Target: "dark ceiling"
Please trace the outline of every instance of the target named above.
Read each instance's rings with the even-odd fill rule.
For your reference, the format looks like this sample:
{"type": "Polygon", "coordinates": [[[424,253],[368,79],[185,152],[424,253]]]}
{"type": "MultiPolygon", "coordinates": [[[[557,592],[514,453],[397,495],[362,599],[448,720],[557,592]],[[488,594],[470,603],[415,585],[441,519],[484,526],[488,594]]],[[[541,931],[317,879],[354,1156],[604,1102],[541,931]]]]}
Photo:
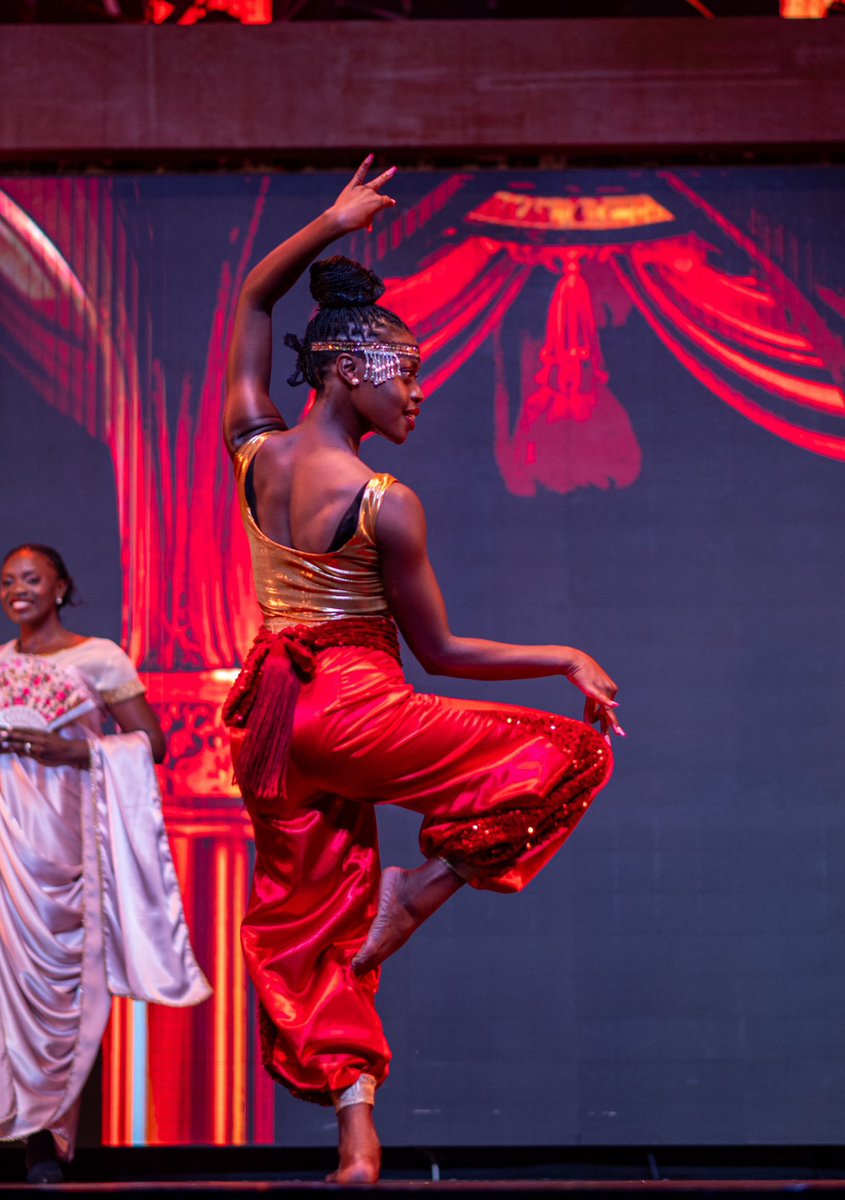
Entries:
{"type": "Polygon", "coordinates": [[[743,16],[779,16],[779,0],[275,0],[274,11],[277,19],[353,19],[357,17],[391,19],[554,18],[688,17],[698,19],[709,14],[716,17],[743,16]]]}
{"type": "MultiPolygon", "coordinates": [[[[274,0],[274,20],[338,20],[491,19],[680,17],[700,20],[706,17],[745,17],[778,16],[780,0],[274,0]]],[[[144,0],[56,0],[0,0],[0,21],[75,22],[113,20],[107,10],[119,8],[125,20],[142,20],[146,7],[144,0]]],[[[196,0],[171,0],[176,10],[170,20],[175,19],[196,0]]],[[[210,13],[208,19],[227,19],[223,14],[210,13]]]]}
{"type": "Polygon", "coordinates": [[[284,18],[324,20],[358,16],[392,18],[447,18],[500,17],[510,18],[553,17],[692,17],[700,19],[708,13],[715,17],[778,17],[779,0],[552,0],[418,0],[275,0],[275,16],[284,18]]]}

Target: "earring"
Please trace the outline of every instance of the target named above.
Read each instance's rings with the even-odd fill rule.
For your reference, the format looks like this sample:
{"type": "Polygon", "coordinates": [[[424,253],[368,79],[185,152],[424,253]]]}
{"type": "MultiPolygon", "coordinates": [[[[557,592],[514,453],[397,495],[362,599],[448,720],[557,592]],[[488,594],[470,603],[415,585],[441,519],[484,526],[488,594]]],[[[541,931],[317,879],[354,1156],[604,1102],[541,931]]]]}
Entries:
{"type": "Polygon", "coordinates": [[[351,381],[352,385],[357,387],[357,385],[358,387],[360,382],[357,377],[353,377],[351,381]]]}

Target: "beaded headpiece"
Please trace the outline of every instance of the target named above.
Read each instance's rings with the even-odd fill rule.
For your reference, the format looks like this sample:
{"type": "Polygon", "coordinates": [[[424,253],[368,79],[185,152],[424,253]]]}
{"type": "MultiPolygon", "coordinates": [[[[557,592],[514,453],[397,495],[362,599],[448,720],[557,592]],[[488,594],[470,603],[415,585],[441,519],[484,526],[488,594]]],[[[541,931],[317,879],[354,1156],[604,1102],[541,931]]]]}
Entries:
{"type": "Polygon", "coordinates": [[[377,386],[401,373],[400,357],[410,358],[418,363],[420,359],[419,345],[412,343],[335,341],[311,342],[310,348],[311,352],[349,353],[363,355],[365,362],[363,378],[377,386]]]}

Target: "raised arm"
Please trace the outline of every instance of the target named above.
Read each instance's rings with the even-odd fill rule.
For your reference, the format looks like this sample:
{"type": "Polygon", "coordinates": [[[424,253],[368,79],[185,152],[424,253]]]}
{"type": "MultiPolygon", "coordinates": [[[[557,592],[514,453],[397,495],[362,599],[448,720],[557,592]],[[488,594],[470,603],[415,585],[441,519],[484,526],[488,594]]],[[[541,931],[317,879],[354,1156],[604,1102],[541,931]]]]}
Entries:
{"type": "Polygon", "coordinates": [[[369,154],[331,207],[269,254],[247,276],[238,300],[228,364],[227,397],[224,412],[224,439],[230,455],[251,435],[266,429],[287,429],[286,424],[269,395],[272,355],[272,311],[275,304],[294,284],[306,269],[333,241],[350,232],[369,226],[377,212],[396,203],[379,191],[395,172],[393,167],[367,183],[366,177],[374,157],[369,154]]]}
{"type": "Polygon", "coordinates": [[[400,629],[415,656],[429,673],[485,680],[517,679],[564,675],[586,695],[584,721],[598,722],[605,733],[610,729],[624,737],[615,712],[617,685],[592,657],[573,647],[557,645],[520,645],[456,636],[450,630],[445,604],[428,556],[425,514],[418,497],[409,489],[397,483],[386,493],[378,515],[377,532],[386,597],[400,629]]]}

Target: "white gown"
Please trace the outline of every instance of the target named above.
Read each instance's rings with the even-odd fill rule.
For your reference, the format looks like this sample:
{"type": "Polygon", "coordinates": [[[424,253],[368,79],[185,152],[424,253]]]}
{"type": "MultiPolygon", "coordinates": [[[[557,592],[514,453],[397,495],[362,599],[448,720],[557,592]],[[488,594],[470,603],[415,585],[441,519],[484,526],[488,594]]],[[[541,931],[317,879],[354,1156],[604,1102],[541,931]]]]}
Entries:
{"type": "MultiPolygon", "coordinates": [[[[211,991],[192,950],[162,814],[160,794],[148,739],[144,733],[103,735],[107,705],[141,694],[144,689],[130,660],[119,647],[107,639],[90,638],[77,645],[37,660],[53,676],[85,692],[92,706],[58,731],[63,737],[88,739],[92,749],[92,770],[44,766],[29,757],[0,752],[0,1140],[17,1139],[44,1128],[52,1131],[63,1157],[72,1157],[78,1120],[79,1096],[94,1062],[110,1013],[112,995],[171,1005],[195,1005],[208,997],[211,991]]],[[[0,646],[0,666],[19,658],[12,642],[0,646]]]]}

